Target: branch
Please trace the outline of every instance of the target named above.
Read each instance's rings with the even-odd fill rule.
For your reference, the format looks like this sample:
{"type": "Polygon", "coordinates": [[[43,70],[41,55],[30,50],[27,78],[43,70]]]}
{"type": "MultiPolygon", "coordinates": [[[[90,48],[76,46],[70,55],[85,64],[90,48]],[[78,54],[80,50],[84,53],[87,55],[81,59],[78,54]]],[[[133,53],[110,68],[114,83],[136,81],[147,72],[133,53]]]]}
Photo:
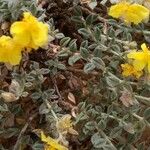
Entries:
{"type": "Polygon", "coordinates": [[[31,117],[30,116],[28,122],[25,124],[20,133],[18,137],[15,145],[13,149],[14,150],[18,150],[19,148],[20,143],[23,135],[27,129],[32,120],[36,117],[38,113],[33,114],[31,117]]]}

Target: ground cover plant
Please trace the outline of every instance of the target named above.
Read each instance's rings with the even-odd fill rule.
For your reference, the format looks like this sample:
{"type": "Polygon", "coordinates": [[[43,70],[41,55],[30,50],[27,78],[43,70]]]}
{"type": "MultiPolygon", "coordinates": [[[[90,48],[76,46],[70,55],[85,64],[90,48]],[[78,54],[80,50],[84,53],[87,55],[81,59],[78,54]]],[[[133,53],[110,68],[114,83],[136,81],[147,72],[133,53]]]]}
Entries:
{"type": "Polygon", "coordinates": [[[0,104],[0,150],[146,150],[150,149],[150,23],[149,19],[150,13],[150,0],[10,0],[0,0],[0,104]]]}

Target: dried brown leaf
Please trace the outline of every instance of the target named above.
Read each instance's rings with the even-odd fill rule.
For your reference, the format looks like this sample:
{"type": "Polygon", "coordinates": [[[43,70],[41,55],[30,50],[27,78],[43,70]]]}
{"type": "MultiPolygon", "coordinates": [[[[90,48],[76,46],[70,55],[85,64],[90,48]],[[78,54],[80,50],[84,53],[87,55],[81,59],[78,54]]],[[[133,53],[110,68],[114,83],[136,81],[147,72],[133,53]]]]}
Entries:
{"type": "Polygon", "coordinates": [[[2,95],[1,96],[5,102],[13,102],[17,100],[18,100],[16,96],[15,95],[15,94],[8,92],[4,92],[0,94],[2,95]]]}
{"type": "Polygon", "coordinates": [[[76,104],[76,100],[74,95],[70,92],[68,94],[68,100],[75,104],[76,104]]]}
{"type": "Polygon", "coordinates": [[[133,105],[133,98],[131,92],[127,91],[128,90],[124,90],[122,93],[121,97],[120,98],[120,99],[124,106],[129,107],[132,105],[133,105]]]}
{"type": "Polygon", "coordinates": [[[2,126],[6,127],[10,127],[14,126],[14,114],[11,113],[10,112],[4,121],[2,126]]]}

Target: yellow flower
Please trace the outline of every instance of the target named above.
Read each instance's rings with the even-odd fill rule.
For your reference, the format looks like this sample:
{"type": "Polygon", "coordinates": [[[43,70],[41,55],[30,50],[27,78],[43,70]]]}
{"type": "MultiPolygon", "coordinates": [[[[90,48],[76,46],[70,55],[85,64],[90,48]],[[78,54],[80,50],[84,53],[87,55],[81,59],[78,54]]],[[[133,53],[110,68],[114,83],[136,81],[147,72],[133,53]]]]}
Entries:
{"type": "Polygon", "coordinates": [[[47,44],[48,42],[48,25],[44,23],[38,21],[32,14],[28,12],[24,12],[23,17],[23,19],[24,20],[15,22],[11,25],[10,32],[12,35],[15,41],[23,47],[25,47],[29,50],[34,49],[38,49],[38,48],[43,46],[47,44]]]}
{"type": "Polygon", "coordinates": [[[139,71],[135,69],[132,65],[125,63],[127,64],[121,64],[122,70],[123,70],[122,75],[126,77],[131,76],[136,76],[134,77],[138,78],[144,73],[141,71],[139,71]]]}
{"type": "Polygon", "coordinates": [[[143,6],[138,4],[131,4],[128,2],[122,1],[124,2],[121,2],[115,5],[111,6],[108,14],[113,17],[115,18],[119,18],[123,20],[127,23],[132,23],[137,24],[143,21],[148,19],[149,18],[150,10],[143,6]]]}
{"type": "Polygon", "coordinates": [[[18,65],[20,62],[22,56],[21,51],[21,47],[17,45],[11,37],[7,36],[1,36],[0,39],[0,62],[9,63],[12,65],[18,65]]]}
{"type": "Polygon", "coordinates": [[[133,64],[134,68],[139,71],[141,71],[145,68],[147,68],[147,69],[150,74],[150,51],[147,47],[145,43],[141,45],[142,51],[135,51],[131,52],[126,56],[129,58],[134,59],[133,64]]]}
{"type": "Polygon", "coordinates": [[[50,137],[48,136],[47,138],[43,132],[42,130],[41,133],[41,139],[46,145],[45,146],[45,150],[67,150],[69,149],[63,146],[64,145],[59,144],[57,140],[50,137]]]}

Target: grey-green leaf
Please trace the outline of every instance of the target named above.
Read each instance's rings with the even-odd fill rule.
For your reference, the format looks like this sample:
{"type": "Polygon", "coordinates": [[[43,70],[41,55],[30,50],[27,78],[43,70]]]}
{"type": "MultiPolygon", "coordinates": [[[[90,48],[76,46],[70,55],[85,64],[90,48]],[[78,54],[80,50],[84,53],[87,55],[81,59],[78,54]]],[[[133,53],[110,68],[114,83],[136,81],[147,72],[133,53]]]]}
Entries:
{"type": "Polygon", "coordinates": [[[92,63],[87,63],[84,67],[84,71],[85,73],[89,73],[91,71],[95,69],[95,65],[92,63]]]}

